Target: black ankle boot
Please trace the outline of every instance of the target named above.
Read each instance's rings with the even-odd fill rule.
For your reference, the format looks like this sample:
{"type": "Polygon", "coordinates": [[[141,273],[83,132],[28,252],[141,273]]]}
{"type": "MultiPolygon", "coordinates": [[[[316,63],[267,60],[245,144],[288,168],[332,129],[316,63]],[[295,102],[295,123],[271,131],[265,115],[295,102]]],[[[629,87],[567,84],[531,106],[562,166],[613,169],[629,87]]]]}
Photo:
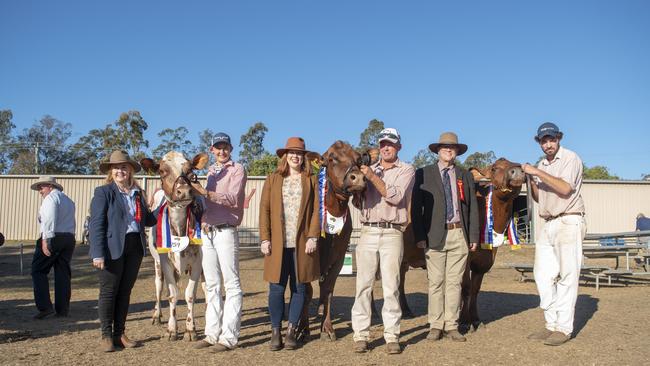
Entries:
{"type": "Polygon", "coordinates": [[[270,350],[272,351],[276,351],[281,349],[282,348],[282,344],[281,329],[279,328],[272,328],[272,333],[270,345],[270,350]]]}
{"type": "Polygon", "coordinates": [[[297,348],[296,331],[295,327],[293,324],[289,323],[287,328],[287,332],[285,340],[285,348],[288,350],[293,350],[297,348]]]}

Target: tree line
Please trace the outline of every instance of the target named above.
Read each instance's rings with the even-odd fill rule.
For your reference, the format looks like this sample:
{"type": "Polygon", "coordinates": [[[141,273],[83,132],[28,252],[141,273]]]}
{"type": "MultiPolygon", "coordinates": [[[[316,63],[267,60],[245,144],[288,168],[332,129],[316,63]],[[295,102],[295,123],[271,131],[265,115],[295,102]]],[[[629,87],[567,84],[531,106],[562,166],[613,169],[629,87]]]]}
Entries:
{"type": "MultiPolygon", "coordinates": [[[[194,143],[186,127],[166,128],[158,132],[159,144],[152,147],[144,134],[150,127],[139,111],[134,110],[121,113],[115,121],[106,124],[104,128],[93,129],[76,141],[71,141],[72,125],[49,115],[44,116],[30,127],[16,132],[11,110],[0,110],[0,174],[99,174],[99,162],[115,149],[124,149],[136,160],[149,156],[158,159],[167,152],[173,150],[179,151],[190,157],[200,152],[208,151],[215,132],[210,129],[204,129],[198,133],[198,143],[194,143]]],[[[275,170],[278,159],[275,154],[266,150],[263,144],[268,129],[263,122],[256,122],[239,138],[239,162],[245,166],[249,175],[264,176],[275,170]]],[[[377,119],[372,119],[360,134],[358,144],[349,143],[360,151],[376,146],[379,133],[384,127],[384,123],[377,119]]],[[[497,160],[494,151],[475,152],[456,162],[463,167],[487,167],[497,160]]],[[[603,166],[584,167],[584,179],[619,179],[614,175],[610,174],[608,168],[603,166]]],[[[435,163],[437,156],[427,149],[421,149],[410,161],[416,168],[435,163]]],[[[650,174],[645,174],[641,179],[650,179],[650,174]]],[[[238,143],[233,138],[233,144],[238,143]]]]}

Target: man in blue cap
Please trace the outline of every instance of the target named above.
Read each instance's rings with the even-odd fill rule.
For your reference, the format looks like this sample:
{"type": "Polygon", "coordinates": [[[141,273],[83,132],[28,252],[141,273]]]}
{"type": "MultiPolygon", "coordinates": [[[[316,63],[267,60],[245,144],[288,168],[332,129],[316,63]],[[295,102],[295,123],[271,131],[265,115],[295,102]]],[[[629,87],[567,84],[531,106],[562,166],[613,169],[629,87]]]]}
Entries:
{"type": "Polygon", "coordinates": [[[535,139],[546,156],[536,167],[524,163],[522,167],[529,179],[532,197],[539,205],[539,215],[544,221],[535,244],[534,276],[540,297],[540,306],[544,311],[546,325],[544,329],[529,335],[528,339],[541,340],[547,345],[558,346],[566,342],[571,338],[582,258],[582,243],[586,230],[584,203],[581,194],[583,167],[582,159],[574,152],[559,145],[564,135],[554,123],[546,122],[539,126],[535,139]]]}

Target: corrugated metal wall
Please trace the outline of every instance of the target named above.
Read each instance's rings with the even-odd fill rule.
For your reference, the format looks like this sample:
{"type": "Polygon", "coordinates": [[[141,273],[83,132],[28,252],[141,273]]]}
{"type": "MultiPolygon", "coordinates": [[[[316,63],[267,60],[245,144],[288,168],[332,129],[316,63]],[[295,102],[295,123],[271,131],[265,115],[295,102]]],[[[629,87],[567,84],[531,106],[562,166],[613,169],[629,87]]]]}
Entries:
{"type": "MultiPolygon", "coordinates": [[[[650,182],[646,181],[584,181],[582,193],[586,211],[587,233],[606,233],[629,232],[635,230],[636,216],[641,212],[650,218],[650,182]]],[[[535,203],[534,208],[535,231],[536,235],[543,222],[537,215],[538,209],[535,203]]]]}
{"type": "MultiPolygon", "coordinates": [[[[586,181],[583,187],[583,195],[587,211],[588,233],[626,232],[634,230],[636,214],[642,213],[650,217],[650,182],[586,181]]],[[[8,240],[32,240],[38,238],[39,230],[36,219],[41,202],[40,194],[29,189],[30,185],[37,180],[38,176],[6,176],[0,176],[0,230],[8,240]]],[[[88,214],[90,203],[95,187],[104,183],[105,176],[57,176],[57,181],[63,185],[66,193],[76,204],[77,236],[80,240],[85,218],[88,214]]],[[[258,228],[258,208],[265,177],[249,177],[246,188],[246,195],[255,190],[250,202],[249,208],[245,210],[242,228],[258,228]]],[[[137,182],[150,194],[161,185],[157,177],[140,177],[137,182]]],[[[359,228],[359,211],[352,208],[353,227],[359,228]]],[[[533,214],[535,228],[539,228],[541,223],[537,215],[533,214]]],[[[205,184],[204,176],[200,183],[205,184]]]]}

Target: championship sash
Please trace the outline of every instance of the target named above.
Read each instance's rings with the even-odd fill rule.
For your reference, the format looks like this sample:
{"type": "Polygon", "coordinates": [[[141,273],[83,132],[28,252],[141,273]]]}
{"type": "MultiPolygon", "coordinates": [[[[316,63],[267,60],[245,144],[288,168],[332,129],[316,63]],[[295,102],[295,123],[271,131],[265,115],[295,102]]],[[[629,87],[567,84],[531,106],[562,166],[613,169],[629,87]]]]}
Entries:
{"type": "Polygon", "coordinates": [[[318,184],[319,206],[319,213],[321,228],[321,237],[325,237],[328,234],[338,235],[342,230],[347,218],[347,209],[343,217],[337,217],[330,214],[327,210],[325,199],[328,189],[326,169],[324,166],[320,168],[318,175],[318,184]]]}
{"type": "Polygon", "coordinates": [[[505,233],[498,233],[494,231],[494,220],[492,204],[493,188],[491,185],[489,192],[486,198],[486,217],[485,222],[481,232],[481,248],[490,250],[494,248],[498,248],[504,244],[510,244],[511,249],[521,249],[520,241],[516,229],[516,220],[514,216],[511,218],[507,226],[505,233]]]}
{"type": "Polygon", "coordinates": [[[196,245],[202,245],[201,234],[201,221],[200,217],[194,218],[189,205],[187,208],[187,236],[175,236],[171,234],[169,219],[169,210],[167,200],[158,209],[156,233],[156,249],[158,253],[180,252],[185,249],[191,244],[196,245]]]}

